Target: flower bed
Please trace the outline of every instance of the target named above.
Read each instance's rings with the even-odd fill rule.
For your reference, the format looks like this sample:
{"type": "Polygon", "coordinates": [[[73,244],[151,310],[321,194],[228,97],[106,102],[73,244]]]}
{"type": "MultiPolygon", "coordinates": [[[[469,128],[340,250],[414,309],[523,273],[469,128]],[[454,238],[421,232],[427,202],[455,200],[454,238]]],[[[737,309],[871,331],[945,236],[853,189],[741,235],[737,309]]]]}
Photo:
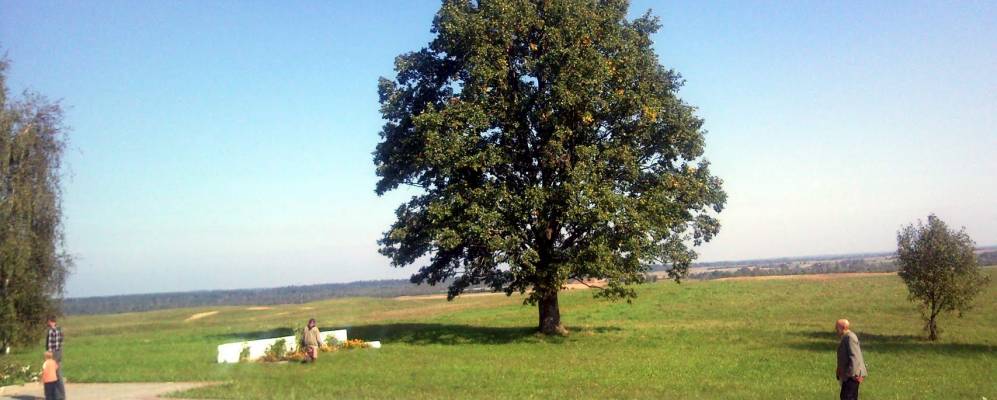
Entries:
{"type": "MultiPolygon", "coordinates": [[[[300,346],[294,351],[285,351],[287,343],[282,338],[268,348],[259,360],[261,362],[300,362],[307,359],[307,354],[300,346]]],[[[351,339],[344,341],[339,341],[330,336],[325,343],[319,347],[320,352],[324,353],[364,348],[371,348],[370,344],[361,339],[351,339]]]]}
{"type": "Polygon", "coordinates": [[[32,371],[30,365],[21,365],[3,362],[4,363],[0,363],[0,386],[5,386],[37,381],[41,370],[32,371]]]}

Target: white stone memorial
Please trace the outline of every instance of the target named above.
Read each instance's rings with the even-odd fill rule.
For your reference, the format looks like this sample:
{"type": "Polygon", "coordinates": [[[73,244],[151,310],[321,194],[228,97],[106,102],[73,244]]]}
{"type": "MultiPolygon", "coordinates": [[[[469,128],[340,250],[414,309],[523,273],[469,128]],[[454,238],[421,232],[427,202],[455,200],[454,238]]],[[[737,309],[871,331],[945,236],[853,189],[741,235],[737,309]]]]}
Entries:
{"type": "MultiPolygon", "coordinates": [[[[252,361],[256,360],[263,356],[265,351],[280,339],[284,339],[287,352],[295,351],[297,348],[296,337],[292,336],[228,343],[217,346],[217,363],[238,363],[243,349],[248,349],[248,356],[247,360],[252,361]]],[[[347,331],[344,329],[338,330],[320,332],[320,338],[324,344],[330,335],[340,342],[347,342],[347,331]]]]}

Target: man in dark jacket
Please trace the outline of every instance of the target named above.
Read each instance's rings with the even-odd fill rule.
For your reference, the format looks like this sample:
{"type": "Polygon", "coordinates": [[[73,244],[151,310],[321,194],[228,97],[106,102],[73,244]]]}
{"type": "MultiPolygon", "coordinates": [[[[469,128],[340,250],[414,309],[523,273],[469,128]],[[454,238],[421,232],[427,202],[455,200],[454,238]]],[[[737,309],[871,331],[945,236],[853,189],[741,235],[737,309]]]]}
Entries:
{"type": "Polygon", "coordinates": [[[850,322],[846,319],[839,319],[836,323],[835,330],[841,338],[837,350],[837,360],[836,377],[841,383],[840,400],[857,400],[859,387],[867,375],[867,371],[865,365],[857,336],[850,329],[850,322]]]}

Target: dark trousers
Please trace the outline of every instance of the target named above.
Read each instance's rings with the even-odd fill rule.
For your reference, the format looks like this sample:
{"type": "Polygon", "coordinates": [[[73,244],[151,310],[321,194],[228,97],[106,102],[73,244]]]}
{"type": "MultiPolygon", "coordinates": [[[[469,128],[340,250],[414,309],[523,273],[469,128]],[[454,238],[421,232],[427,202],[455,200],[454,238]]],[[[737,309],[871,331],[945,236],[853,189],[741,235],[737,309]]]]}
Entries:
{"type": "Polygon", "coordinates": [[[840,400],[858,400],[859,382],[852,378],[850,378],[841,383],[840,400]]]}
{"type": "Polygon", "coordinates": [[[58,363],[60,367],[57,371],[57,376],[61,379],[62,354],[62,349],[57,349],[59,350],[52,350],[53,355],[53,359],[58,363]]]}
{"type": "MultiPolygon", "coordinates": [[[[62,374],[62,349],[52,350],[53,355],[53,359],[59,364],[59,368],[57,370],[57,381],[55,382],[56,386],[53,399],[65,399],[65,385],[64,380],[62,374]]],[[[46,384],[46,399],[48,399],[48,384],[46,384]]]]}
{"type": "Polygon", "coordinates": [[[64,392],[60,392],[60,381],[56,381],[54,382],[50,382],[44,383],[45,400],[64,400],[65,398],[64,392]]]}

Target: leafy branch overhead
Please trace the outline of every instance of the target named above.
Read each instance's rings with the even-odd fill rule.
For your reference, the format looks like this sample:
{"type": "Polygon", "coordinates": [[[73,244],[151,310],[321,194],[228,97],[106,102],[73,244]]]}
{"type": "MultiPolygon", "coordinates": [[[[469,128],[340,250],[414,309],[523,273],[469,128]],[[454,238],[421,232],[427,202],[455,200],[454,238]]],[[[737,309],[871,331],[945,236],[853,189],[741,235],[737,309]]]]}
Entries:
{"type": "Polygon", "coordinates": [[[658,20],[649,14],[628,22],[626,1],[503,1],[445,1],[433,22],[434,39],[426,48],[399,56],[395,62],[397,77],[379,79],[381,113],[386,122],[373,158],[380,178],[375,190],[380,195],[404,185],[420,192],[397,209],[397,220],[380,240],[381,250],[398,267],[428,260],[412,278],[413,282],[435,284],[448,281],[450,299],[471,285],[484,284],[498,291],[527,293],[531,303],[550,304],[567,280],[604,279],[607,285],[598,295],[610,298],[633,298],[632,284],[640,283],[649,263],[670,263],[670,277],[681,280],[696,255],[691,246],[710,240],[720,229],[714,214],[721,211],[727,198],[704,155],[703,121],[676,94],[684,82],[677,72],[662,67],[652,48],[651,36],[659,29],[658,20]]]}

